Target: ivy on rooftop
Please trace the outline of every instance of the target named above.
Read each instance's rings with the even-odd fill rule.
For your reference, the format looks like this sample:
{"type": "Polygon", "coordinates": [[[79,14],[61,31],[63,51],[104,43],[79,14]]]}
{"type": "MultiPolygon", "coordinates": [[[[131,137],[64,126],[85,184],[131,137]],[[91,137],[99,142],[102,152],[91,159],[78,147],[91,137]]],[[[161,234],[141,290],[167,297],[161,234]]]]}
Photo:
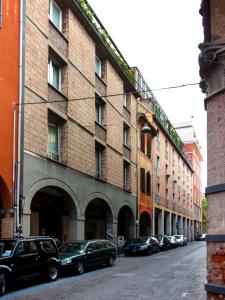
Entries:
{"type": "Polygon", "coordinates": [[[95,30],[101,39],[104,44],[111,54],[116,62],[121,68],[127,77],[131,84],[135,87],[135,78],[133,72],[131,71],[129,66],[119,51],[106,30],[103,26],[94,12],[87,1],[88,0],[76,0],[77,3],[87,18],[90,24],[95,30]]]}

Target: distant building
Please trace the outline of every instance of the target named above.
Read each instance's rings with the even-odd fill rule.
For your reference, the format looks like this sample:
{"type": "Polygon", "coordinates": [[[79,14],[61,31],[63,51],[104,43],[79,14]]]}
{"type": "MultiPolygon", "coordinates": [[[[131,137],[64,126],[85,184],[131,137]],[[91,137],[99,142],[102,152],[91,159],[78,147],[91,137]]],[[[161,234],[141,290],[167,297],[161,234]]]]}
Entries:
{"type": "Polygon", "coordinates": [[[174,124],[174,127],[181,138],[184,145],[184,151],[187,156],[192,163],[192,167],[194,171],[193,176],[193,189],[192,193],[194,209],[194,232],[195,238],[197,234],[202,232],[202,198],[201,169],[201,165],[203,158],[201,153],[201,149],[192,124],[191,122],[182,122],[184,123],[174,124]]]}
{"type": "Polygon", "coordinates": [[[149,87],[138,69],[133,68],[136,80],[136,87],[139,92],[138,119],[139,136],[138,159],[139,180],[138,183],[138,206],[140,221],[140,234],[165,234],[169,235],[174,234],[184,234],[189,240],[193,240],[194,236],[194,217],[193,192],[193,169],[189,160],[185,155],[183,151],[183,144],[179,136],[154,96],[150,91],[149,87]],[[144,134],[142,130],[145,125],[150,127],[151,131],[144,134]],[[151,226],[151,232],[149,228],[149,223],[151,226]],[[150,211],[152,207],[152,214],[150,211]]]}

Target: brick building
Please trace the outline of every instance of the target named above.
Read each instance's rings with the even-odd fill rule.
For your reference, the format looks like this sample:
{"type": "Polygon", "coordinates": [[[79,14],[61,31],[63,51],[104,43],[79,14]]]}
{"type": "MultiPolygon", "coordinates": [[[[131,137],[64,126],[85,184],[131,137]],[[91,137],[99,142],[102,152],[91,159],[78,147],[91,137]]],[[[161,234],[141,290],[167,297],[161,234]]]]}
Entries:
{"type": "MultiPolygon", "coordinates": [[[[134,68],[136,83],[136,87],[139,92],[138,120],[139,122],[139,158],[138,162],[139,176],[139,196],[138,201],[139,205],[140,227],[140,233],[163,234],[171,235],[172,234],[184,234],[191,241],[194,237],[194,223],[193,219],[194,209],[192,193],[193,183],[193,169],[190,160],[185,155],[183,151],[183,143],[164,112],[138,69],[134,68]],[[150,220],[151,230],[145,225],[143,231],[141,224],[141,215],[142,211],[149,212],[148,220],[150,220]],[[143,134],[142,129],[147,124],[151,129],[150,133],[143,134]]],[[[150,224],[146,220],[144,224],[150,224]]]]}
{"type": "Polygon", "coordinates": [[[193,176],[193,189],[192,194],[194,209],[194,236],[196,237],[197,234],[202,232],[202,195],[201,172],[201,163],[203,159],[200,146],[195,132],[191,122],[182,122],[184,123],[175,124],[174,127],[181,138],[184,145],[184,150],[186,155],[192,163],[192,166],[194,171],[193,176]]]}
{"type": "Polygon", "coordinates": [[[134,78],[125,60],[101,23],[86,1],[59,0],[20,1],[26,4],[23,17],[24,24],[23,39],[25,43],[24,55],[26,63],[22,66],[25,74],[23,89],[24,124],[20,146],[23,154],[20,171],[21,192],[19,201],[20,205],[20,219],[23,235],[52,235],[64,241],[71,239],[98,238],[112,237],[116,242],[118,234],[128,238],[136,235],[136,132],[137,100],[135,95],[134,78]]]}
{"type": "Polygon", "coordinates": [[[225,102],[224,75],[225,53],[225,2],[217,0],[203,0],[201,6],[200,12],[203,17],[204,35],[204,42],[198,46],[201,51],[199,59],[201,80],[200,86],[206,95],[205,102],[205,108],[207,111],[207,169],[208,169],[206,194],[208,206],[207,233],[206,242],[207,240],[207,283],[205,286],[207,293],[207,299],[225,299],[225,266],[224,262],[225,252],[225,193],[225,155],[224,151],[225,147],[225,126],[224,128],[225,113],[224,106],[225,102]]]}
{"type": "Polygon", "coordinates": [[[22,43],[20,39],[20,0],[3,0],[0,6],[0,42],[1,46],[0,65],[0,138],[1,142],[0,153],[0,236],[3,237],[13,236],[13,215],[17,208],[13,200],[15,192],[16,182],[14,174],[15,174],[17,157],[17,128],[12,126],[18,122],[17,118],[19,98],[21,94],[21,90],[19,88],[19,79],[22,80],[21,75],[19,72],[20,56],[20,47],[22,43]]]}

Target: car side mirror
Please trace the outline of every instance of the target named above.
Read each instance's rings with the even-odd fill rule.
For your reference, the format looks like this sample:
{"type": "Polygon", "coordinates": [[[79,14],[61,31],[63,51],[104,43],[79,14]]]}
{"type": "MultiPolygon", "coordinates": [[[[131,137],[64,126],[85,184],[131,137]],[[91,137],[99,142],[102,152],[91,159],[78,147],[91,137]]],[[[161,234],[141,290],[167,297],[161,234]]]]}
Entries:
{"type": "Polygon", "coordinates": [[[25,250],[19,250],[16,252],[16,256],[19,257],[25,254],[25,250]]]}

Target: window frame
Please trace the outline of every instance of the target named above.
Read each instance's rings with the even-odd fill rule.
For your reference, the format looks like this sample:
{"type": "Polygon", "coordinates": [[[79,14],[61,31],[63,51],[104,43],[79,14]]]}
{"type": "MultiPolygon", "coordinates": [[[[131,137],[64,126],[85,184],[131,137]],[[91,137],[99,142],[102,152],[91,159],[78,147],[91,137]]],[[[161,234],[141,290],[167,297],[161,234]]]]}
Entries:
{"type": "Polygon", "coordinates": [[[123,125],[123,142],[125,146],[130,147],[130,128],[125,122],[123,125]]]}
{"type": "Polygon", "coordinates": [[[103,153],[102,153],[103,151],[100,146],[96,143],[95,148],[95,176],[96,178],[101,180],[102,178],[102,157],[103,153]]]}
{"type": "Polygon", "coordinates": [[[58,153],[50,152],[49,150],[49,146],[47,142],[47,149],[48,157],[56,161],[60,161],[61,157],[61,150],[60,152],[61,146],[61,127],[60,123],[51,121],[48,121],[48,143],[49,141],[49,126],[52,126],[53,125],[57,127],[57,147],[58,153]],[[53,158],[53,155],[58,155],[58,159],[53,158]]]}
{"type": "Polygon", "coordinates": [[[102,62],[100,58],[96,55],[95,58],[95,74],[102,79],[102,62]],[[98,65],[100,68],[100,70],[97,70],[97,62],[98,64],[98,65]]]}
{"type": "Polygon", "coordinates": [[[124,190],[129,191],[130,191],[130,163],[128,163],[128,162],[124,160],[123,165],[123,180],[124,190]]]}
{"type": "Polygon", "coordinates": [[[54,0],[50,0],[49,3],[49,18],[50,20],[58,30],[62,32],[62,10],[59,6],[54,0]],[[59,12],[59,25],[58,27],[54,21],[53,12],[53,7],[54,5],[59,12]]]}
{"type": "Polygon", "coordinates": [[[56,89],[61,92],[62,84],[62,69],[59,63],[57,63],[54,59],[50,57],[48,63],[48,83],[56,89]],[[58,70],[58,79],[59,81],[57,86],[54,85],[54,68],[55,66],[58,70]]]}
{"type": "Polygon", "coordinates": [[[145,183],[145,170],[144,168],[140,168],[140,190],[143,194],[144,193],[146,192],[145,183]]]}

